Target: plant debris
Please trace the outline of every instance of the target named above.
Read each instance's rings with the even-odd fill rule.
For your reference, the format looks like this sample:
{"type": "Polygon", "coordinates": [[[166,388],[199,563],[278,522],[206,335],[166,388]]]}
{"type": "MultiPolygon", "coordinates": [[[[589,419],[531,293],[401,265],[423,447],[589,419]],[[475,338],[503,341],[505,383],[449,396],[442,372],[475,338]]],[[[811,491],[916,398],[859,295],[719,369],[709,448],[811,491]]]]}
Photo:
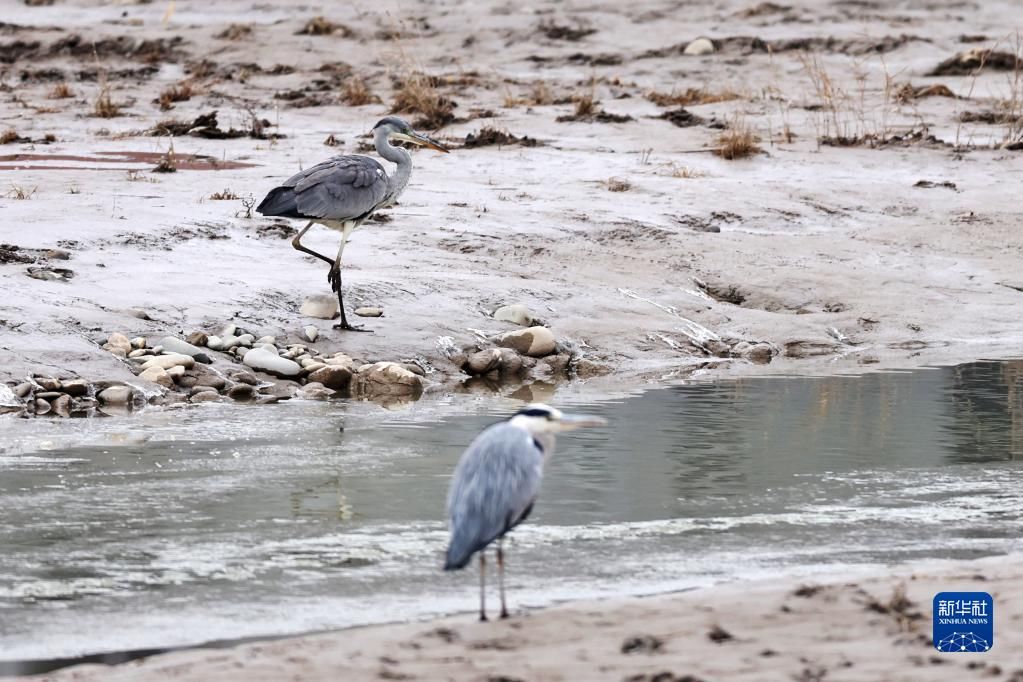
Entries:
{"type": "Polygon", "coordinates": [[[216,110],[200,115],[191,123],[172,120],[161,122],[147,132],[152,136],[190,136],[208,139],[232,139],[246,137],[254,139],[282,139],[284,135],[266,133],[265,128],[273,126],[270,121],[252,116],[250,129],[246,130],[241,130],[233,128],[226,130],[220,129],[217,118],[218,112],[216,110]]]}
{"type": "Polygon", "coordinates": [[[322,36],[340,34],[341,37],[352,37],[355,33],[348,27],[339,23],[332,22],[321,16],[316,16],[309,20],[295,35],[301,35],[322,36]]]}
{"type": "Polygon", "coordinates": [[[703,118],[697,116],[684,108],[678,108],[678,109],[666,111],[656,118],[669,121],[676,126],[684,128],[699,125],[705,122],[703,118]]]}
{"type": "Polygon", "coordinates": [[[473,148],[496,145],[503,146],[518,144],[525,147],[535,147],[541,144],[537,139],[528,136],[518,137],[510,133],[490,127],[484,127],[477,133],[470,133],[466,135],[463,148],[473,148]]]}
{"type": "Polygon", "coordinates": [[[1007,52],[999,52],[989,49],[982,49],[978,48],[959,53],[941,63],[930,72],[926,76],[968,75],[983,69],[1006,71],[1014,71],[1023,69],[1023,57],[1007,52]]]}
{"type": "Polygon", "coordinates": [[[596,29],[578,27],[574,28],[557,24],[552,21],[542,21],[537,30],[549,39],[554,40],[562,40],[574,42],[597,32],[596,29]]]}

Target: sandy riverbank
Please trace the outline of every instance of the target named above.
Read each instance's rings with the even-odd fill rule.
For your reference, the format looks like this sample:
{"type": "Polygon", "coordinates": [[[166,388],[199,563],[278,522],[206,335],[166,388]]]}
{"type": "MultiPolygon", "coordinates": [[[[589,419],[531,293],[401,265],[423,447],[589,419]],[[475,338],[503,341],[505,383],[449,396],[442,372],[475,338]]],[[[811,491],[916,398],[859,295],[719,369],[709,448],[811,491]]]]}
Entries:
{"type": "MultiPolygon", "coordinates": [[[[478,623],[470,613],[420,624],[376,626],[220,649],[176,652],[114,667],[83,665],[32,679],[59,681],[238,680],[373,680],[386,679],[470,681],[652,680],[700,680],[900,681],[1023,680],[1023,572],[1018,555],[960,562],[931,562],[863,573],[828,574],[817,579],[785,578],[730,584],[688,592],[640,598],[574,603],[516,615],[509,620],[478,623]],[[985,654],[940,654],[930,645],[931,603],[937,591],[987,591],[994,596],[996,607],[995,646],[985,654]]],[[[467,600],[472,592],[473,576],[466,574],[467,600]]]]}
{"type": "MultiPolygon", "coordinates": [[[[502,303],[526,303],[573,352],[609,369],[616,387],[683,376],[702,366],[717,374],[851,372],[1017,355],[1022,345],[1019,208],[1005,186],[1019,179],[1019,152],[996,147],[1014,135],[1014,123],[997,115],[1018,96],[1004,67],[929,77],[942,60],[977,47],[1009,50],[1011,3],[861,6],[857,4],[792,3],[786,7],[725,1],[678,9],[674,3],[542,3],[527,9],[474,3],[469,23],[460,8],[417,3],[332,7],[326,18],[343,26],[322,36],[306,23],[320,10],[297,11],[286,4],[178,2],[144,4],[85,2],[10,7],[0,40],[6,97],[0,107],[0,127],[16,133],[0,150],[2,240],[21,249],[1,266],[0,380],[36,373],[102,380],[129,380],[130,366],[98,347],[112,331],[155,338],[200,330],[215,333],[228,322],[294,342],[308,323],[320,329],[316,352],[420,363],[433,383],[451,387],[464,378],[447,352],[515,327],[488,317],[502,303]],[[246,213],[241,200],[260,197],[281,178],[330,154],[359,152],[363,134],[390,109],[403,78],[426,73],[441,96],[457,102],[451,122],[423,124],[457,149],[450,155],[417,154],[412,186],[386,222],[365,225],[346,252],[345,280],[351,304],[383,307],[385,317],[367,320],[376,334],[343,334],[297,312],[305,295],[327,292],[324,268],[290,248],[288,227],[246,213]],[[215,109],[223,131],[266,118],[265,139],[148,135],[161,120],[191,121],[215,109]],[[733,162],[714,155],[722,129],[750,129],[763,151],[733,162]],[[488,127],[541,142],[461,148],[467,136],[488,127]],[[175,154],[211,157],[164,175],[149,171],[173,144],[175,154]],[[741,357],[742,341],[768,343],[777,353],[768,365],[741,357]],[[701,34],[717,41],[717,52],[685,56],[680,46],[701,34]],[[569,117],[587,96],[615,117],[569,117]],[[103,77],[119,116],[97,117],[103,77]],[[348,106],[352,77],[369,88],[370,103],[348,106]],[[689,120],[657,94],[680,101],[689,89],[702,94],[685,106],[689,120]],[[910,94],[931,86],[945,86],[955,97],[910,94]],[[829,136],[851,146],[820,144],[829,136]]],[[[330,252],[337,236],[318,229],[309,245],[330,252]]]]}

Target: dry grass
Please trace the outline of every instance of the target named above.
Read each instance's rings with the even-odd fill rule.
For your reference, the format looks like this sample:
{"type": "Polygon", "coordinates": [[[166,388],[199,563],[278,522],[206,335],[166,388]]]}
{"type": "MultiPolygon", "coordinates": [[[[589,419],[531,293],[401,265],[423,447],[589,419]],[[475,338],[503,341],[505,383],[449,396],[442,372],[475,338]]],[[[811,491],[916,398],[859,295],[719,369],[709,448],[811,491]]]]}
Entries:
{"type": "Polygon", "coordinates": [[[121,107],[112,100],[110,88],[103,77],[101,81],[100,90],[94,103],[93,108],[93,113],[96,117],[105,118],[111,118],[121,116],[121,107]]]}
{"type": "Polygon", "coordinates": [[[353,35],[353,31],[345,25],[332,22],[321,16],[316,16],[311,19],[298,31],[296,35],[306,35],[319,36],[339,34],[342,37],[349,37],[353,35]]]}
{"type": "Polygon", "coordinates": [[[819,144],[846,146],[865,144],[875,145],[884,143],[894,136],[889,124],[898,96],[908,94],[899,90],[882,57],[880,61],[883,74],[879,102],[873,99],[873,90],[868,88],[867,80],[870,71],[862,61],[853,64],[852,73],[855,89],[851,91],[840,86],[815,54],[802,53],[799,58],[819,102],[814,123],[819,144]]]}
{"type": "Polygon", "coordinates": [[[736,115],[726,129],[721,132],[717,139],[718,147],[713,151],[719,156],[727,160],[742,159],[761,152],[761,148],[756,144],[760,140],[743,116],[736,115]]]}
{"type": "Polygon", "coordinates": [[[997,108],[1002,120],[1006,126],[1005,136],[1003,146],[1014,145],[1023,143],[1023,56],[1023,33],[1017,32],[1015,36],[1015,54],[1017,58],[1014,63],[1014,68],[1009,78],[1009,98],[998,103],[997,108]]]}
{"type": "Polygon", "coordinates": [[[177,168],[173,144],[152,170],[152,172],[161,173],[172,173],[177,171],[177,168]]]}
{"type": "Polygon", "coordinates": [[[688,166],[680,166],[673,163],[669,166],[669,176],[682,179],[691,179],[703,177],[704,173],[703,172],[688,166]]]}
{"type": "Polygon", "coordinates": [[[240,196],[234,193],[230,189],[225,189],[225,190],[213,193],[209,195],[208,200],[236,200],[241,198],[240,196]]]}
{"type": "Polygon", "coordinates": [[[379,102],[379,98],[374,95],[369,89],[365,81],[359,77],[354,76],[347,79],[342,87],[341,96],[342,100],[350,106],[360,106],[379,102]]]}
{"type": "Polygon", "coordinates": [[[243,40],[252,36],[253,32],[251,25],[245,24],[231,24],[223,31],[215,36],[215,38],[233,41],[243,40]]]}
{"type": "Polygon", "coordinates": [[[48,95],[48,99],[65,99],[73,97],[75,93],[71,88],[69,84],[65,82],[61,82],[54,85],[48,95]]]}
{"type": "Polygon", "coordinates": [[[622,178],[612,177],[603,182],[603,183],[607,190],[611,192],[625,192],[632,189],[632,184],[622,178]]]}
{"type": "Polygon", "coordinates": [[[13,129],[8,129],[0,135],[0,144],[10,144],[16,142],[21,139],[17,132],[13,129]]]}
{"type": "Polygon", "coordinates": [[[542,80],[538,80],[531,85],[528,93],[522,97],[516,97],[510,91],[506,92],[503,101],[504,108],[514,108],[520,106],[540,106],[552,104],[555,100],[547,83],[542,80]]]}
{"type": "Polygon", "coordinates": [[[395,91],[395,96],[391,108],[392,113],[406,112],[421,114],[414,124],[418,127],[434,129],[450,123],[454,119],[453,110],[455,104],[438,92],[434,79],[418,71],[408,71],[401,79],[395,91]]]}
{"type": "Polygon", "coordinates": [[[184,81],[176,85],[167,88],[162,91],[156,101],[159,105],[162,111],[166,111],[172,109],[174,103],[190,100],[192,96],[197,93],[194,87],[189,81],[184,81]]]}
{"type": "Polygon", "coordinates": [[[143,182],[156,183],[157,179],[144,175],[141,171],[135,170],[128,170],[126,174],[126,181],[131,182],[143,182]]]}
{"type": "Polygon", "coordinates": [[[27,200],[32,198],[36,193],[38,188],[34,187],[29,190],[21,186],[12,184],[11,189],[6,193],[5,197],[17,200],[27,200]]]}
{"type": "Polygon", "coordinates": [[[673,90],[667,93],[652,91],[646,93],[646,98],[661,107],[674,106],[684,106],[708,104],[740,99],[741,95],[731,90],[711,91],[703,89],[689,88],[684,91],[673,90]]]}

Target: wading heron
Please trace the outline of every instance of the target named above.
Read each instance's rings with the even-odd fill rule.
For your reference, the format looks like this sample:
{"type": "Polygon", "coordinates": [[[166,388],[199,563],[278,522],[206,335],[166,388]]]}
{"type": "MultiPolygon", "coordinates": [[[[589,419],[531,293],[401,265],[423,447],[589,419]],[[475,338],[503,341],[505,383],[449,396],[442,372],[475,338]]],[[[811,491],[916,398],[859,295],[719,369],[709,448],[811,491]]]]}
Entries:
{"type": "Polygon", "coordinates": [[[485,548],[496,540],[496,551],[502,618],[508,617],[504,586],[504,556],[501,542],[504,535],[528,517],[539,493],[544,466],[554,449],[556,433],[588,426],[598,426],[607,423],[602,418],[583,415],[571,416],[544,404],[530,404],[521,409],[509,419],[490,426],[474,439],[462,456],[455,470],[447,501],[447,509],[451,536],[444,567],[447,571],[461,569],[469,563],[474,553],[479,552],[480,582],[480,620],[487,620],[485,606],[485,548]]]}
{"type": "Polygon", "coordinates": [[[256,210],[264,216],[275,216],[308,220],[308,224],[291,240],[294,248],[330,263],[328,279],[333,291],[337,293],[340,311],[340,323],[334,328],[359,330],[348,323],[342,298],[340,269],[343,251],[352,231],[366,220],[379,208],[392,205],[406,188],[412,172],[412,158],[405,149],[392,145],[391,141],[408,142],[447,153],[448,149],[427,136],[416,132],[402,119],[391,116],[380,120],[373,129],[376,150],[381,157],[398,165],[395,172],[389,177],[380,163],[372,158],[359,155],[345,155],[337,156],[296,174],[268,193],[256,210]],[[316,223],[341,232],[342,239],[336,258],[327,257],[302,245],[301,238],[316,223]]]}

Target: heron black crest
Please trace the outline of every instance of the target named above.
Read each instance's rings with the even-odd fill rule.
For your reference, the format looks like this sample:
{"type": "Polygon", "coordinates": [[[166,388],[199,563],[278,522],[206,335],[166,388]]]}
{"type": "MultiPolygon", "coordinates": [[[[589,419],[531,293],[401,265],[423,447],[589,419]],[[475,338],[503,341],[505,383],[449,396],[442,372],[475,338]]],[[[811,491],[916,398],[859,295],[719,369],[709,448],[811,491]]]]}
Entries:
{"type": "Polygon", "coordinates": [[[396,128],[397,130],[402,131],[410,129],[410,125],[402,119],[394,116],[388,116],[378,121],[373,128],[373,131],[385,125],[390,125],[396,128]]]}
{"type": "Polygon", "coordinates": [[[550,420],[552,417],[552,412],[548,409],[533,407],[527,407],[517,412],[514,416],[519,416],[542,417],[550,420]]]}

